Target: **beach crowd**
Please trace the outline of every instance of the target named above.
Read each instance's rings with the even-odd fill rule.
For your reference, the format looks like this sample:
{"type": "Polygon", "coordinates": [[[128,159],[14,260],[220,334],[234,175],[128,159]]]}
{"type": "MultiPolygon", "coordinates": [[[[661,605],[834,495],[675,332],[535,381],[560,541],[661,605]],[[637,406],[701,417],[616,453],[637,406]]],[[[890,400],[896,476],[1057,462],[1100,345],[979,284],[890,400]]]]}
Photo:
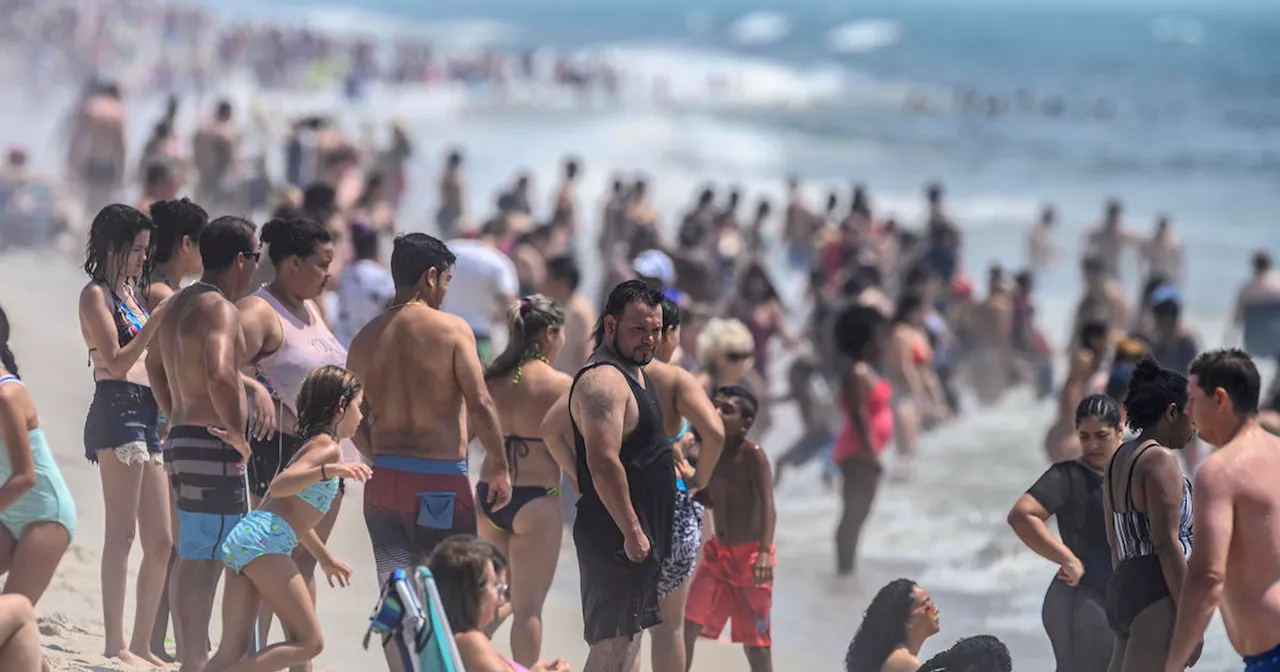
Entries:
{"type": "MultiPolygon", "coordinates": [[[[843,505],[835,533],[834,573],[855,574],[862,532],[884,478],[910,480],[919,437],[1025,386],[1057,407],[1043,446],[1050,468],[1012,507],[1008,523],[1021,542],[1059,568],[1045,596],[1044,622],[1060,671],[1183,670],[1198,658],[1200,637],[1217,607],[1249,670],[1280,669],[1280,609],[1275,602],[1280,460],[1273,429],[1280,405],[1243,349],[1205,350],[1183,320],[1184,249],[1168,216],[1143,235],[1128,226],[1120,201],[1110,201],[1086,240],[1064,381],[1054,381],[1055,350],[1036,322],[1036,273],[1061,260],[1056,209],[1049,205],[1027,231],[1025,269],[993,262],[980,289],[962,261],[964,227],[949,214],[944,185],[925,185],[926,221],[911,224],[879,215],[862,184],[812,207],[800,177],[788,177],[784,203],[707,185],[672,227],[659,220],[644,175],[612,179],[597,226],[588,227],[576,188],[587,167],[567,156],[546,208],[535,208],[534,176],[519,172],[488,211],[468,212],[467,157],[460,147],[443,157],[433,234],[399,231],[413,140],[397,126],[384,147],[361,146],[324,115],[297,119],[286,139],[281,177],[243,155],[237,109],[219,101],[190,138],[178,138],[168,109],[140,157],[128,157],[121,89],[98,80],[78,102],[59,194],[94,214],[88,228],[35,207],[24,151],[12,151],[0,180],[0,246],[39,246],[61,235],[81,238],[87,279],[76,305],[95,390],[84,427],[84,456],[101,471],[105,537],[100,561],[105,655],[128,663],[193,671],[307,669],[325,645],[315,610],[317,569],[330,585],[346,585],[353,571],[326,546],[350,483],[363,483],[361,506],[382,589],[380,601],[402,600],[406,569],[429,567],[437,591],[416,596],[443,609],[451,638],[434,643],[470,671],[567,671],[566,661],[544,655],[542,615],[565,533],[563,497],[577,501],[572,523],[590,672],[635,670],[646,630],[655,671],[688,671],[699,639],[729,633],[754,672],[771,669],[776,482],[811,462],[843,505]],[[794,403],[803,424],[790,446],[765,451],[777,408],[794,403]],[[125,628],[128,559],[136,539],[142,550],[132,628],[125,628]],[[601,296],[584,296],[583,257],[599,257],[601,296]],[[1133,301],[1120,282],[1134,254],[1143,292],[1133,301]],[[224,588],[220,642],[208,641],[218,583],[224,588]],[[499,653],[490,636],[510,620],[510,660],[499,653]],[[804,279],[803,298],[779,291],[778,274],[804,279]],[[470,479],[470,448],[481,454],[477,484],[470,479]],[[268,643],[272,619],[281,621],[284,640],[268,643]]],[[[7,572],[0,610],[0,670],[42,669],[34,613],[75,533],[77,513],[8,344],[10,331],[37,316],[0,315],[0,567],[7,572]]],[[[903,578],[874,597],[848,649],[847,671],[1012,670],[1008,650],[992,636],[967,637],[926,662],[919,651],[942,625],[927,588],[903,578]]],[[[1280,276],[1261,250],[1234,309],[1248,352],[1261,359],[1277,356],[1273,324],[1280,312],[1280,276]]],[[[373,619],[390,670],[420,669],[407,622],[373,619]]],[[[230,39],[228,54],[254,50],[230,39]]]]}

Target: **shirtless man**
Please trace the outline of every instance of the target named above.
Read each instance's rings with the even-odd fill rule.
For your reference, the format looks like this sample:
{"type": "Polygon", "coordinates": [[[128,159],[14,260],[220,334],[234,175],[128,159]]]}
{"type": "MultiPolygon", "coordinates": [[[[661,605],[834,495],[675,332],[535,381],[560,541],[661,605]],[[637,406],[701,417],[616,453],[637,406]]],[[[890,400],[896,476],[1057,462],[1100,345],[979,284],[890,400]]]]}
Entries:
{"type": "Polygon", "coordinates": [[[775,550],[773,542],[777,516],[773,496],[773,483],[768,456],[760,446],[745,439],[755,418],[758,405],[755,396],[744,388],[728,385],[717,390],[714,400],[725,427],[725,450],[703,498],[713,513],[715,536],[705,542],[701,561],[693,578],[686,609],[685,639],[688,663],[692,663],[695,645],[700,635],[717,640],[727,621],[732,621],[731,640],[743,645],[751,672],[771,672],[771,614],[775,550]]]}
{"type": "Polygon", "coordinates": [[[438,231],[443,239],[452,238],[461,224],[465,213],[465,198],[466,184],[462,166],[463,158],[461,151],[456,149],[450,152],[446,159],[444,171],[440,181],[440,201],[436,217],[438,231]]]}
{"type": "Polygon", "coordinates": [[[234,209],[238,186],[233,182],[240,141],[231,124],[232,108],[230,102],[222,101],[217,104],[213,117],[198,128],[192,139],[192,161],[197,173],[196,190],[197,200],[211,211],[234,209]]]}
{"type": "Polygon", "coordinates": [[[662,325],[661,293],[640,280],[629,280],[611,290],[601,322],[600,345],[578,373],[570,393],[569,406],[575,444],[577,483],[581,494],[573,532],[578,557],[586,641],[590,647],[585,672],[623,672],[637,667],[640,641],[636,634],[661,623],[659,590],[660,560],[666,557],[672,538],[677,488],[673,452],[667,440],[657,388],[642,368],[654,359],[662,325]]]}
{"type": "Polygon", "coordinates": [[[1119,271],[1123,253],[1126,247],[1139,242],[1139,237],[1125,228],[1122,221],[1122,204],[1116,200],[1111,200],[1107,204],[1103,222],[1087,233],[1084,248],[1086,257],[1096,258],[1101,264],[1102,271],[1111,278],[1120,279],[1119,271]]]}
{"type": "MultiPolygon", "coordinates": [[[[1080,333],[1081,326],[1089,322],[1100,322],[1106,324],[1109,330],[1128,329],[1131,325],[1129,305],[1119,281],[1106,271],[1106,262],[1100,257],[1088,257],[1083,261],[1082,267],[1085,283],[1085,292],[1078,305],[1071,333],[1074,337],[1080,333]]],[[[1073,346],[1080,344],[1073,340],[1073,346]]]]}
{"type": "Polygon", "coordinates": [[[547,276],[543,289],[544,293],[558,303],[566,312],[566,321],[564,327],[565,342],[553,366],[563,372],[573,374],[580,368],[591,352],[591,338],[596,318],[595,310],[586,299],[577,292],[581,277],[581,272],[577,263],[573,258],[566,256],[551,260],[546,264],[547,276]]]}
{"type": "MultiPolygon", "coordinates": [[[[156,400],[170,424],[164,450],[179,514],[178,564],[170,592],[176,599],[175,624],[187,644],[206,641],[217,584],[223,570],[222,544],[248,509],[244,467],[250,452],[245,433],[248,414],[247,401],[239,370],[245,363],[245,344],[234,302],[248,292],[260,255],[254,224],[236,217],[222,217],[208,224],[201,232],[200,247],[204,271],[200,280],[169,299],[169,310],[147,352],[146,367],[156,400]]],[[[184,646],[181,672],[200,672],[209,661],[206,646],[184,646]]]]}
{"type": "Polygon", "coordinates": [[[1195,541],[1183,584],[1166,672],[1180,672],[1197,661],[1204,632],[1220,599],[1223,624],[1234,647],[1245,658],[1246,672],[1280,671],[1280,564],[1280,494],[1274,486],[1280,475],[1280,438],[1264,431],[1258,424],[1260,377],[1255,365],[1244,352],[1234,349],[1204,352],[1190,365],[1188,381],[1188,410],[1202,439],[1219,449],[1206,459],[1196,474],[1193,501],[1195,541]]]}
{"type": "Polygon", "coordinates": [[[1234,309],[1231,330],[1226,339],[1226,343],[1236,343],[1237,337],[1235,330],[1243,329],[1244,347],[1257,357],[1268,357],[1280,355],[1280,320],[1276,317],[1280,312],[1280,271],[1275,270],[1270,254],[1262,249],[1254,253],[1252,260],[1252,277],[1238,291],[1234,309]]]}
{"type": "Polygon", "coordinates": [[[151,163],[147,166],[144,178],[144,192],[136,207],[149,215],[151,204],[161,201],[175,200],[181,185],[180,180],[168,163],[161,161],[151,163]]]}
{"type": "Polygon", "coordinates": [[[822,227],[822,220],[817,217],[804,202],[803,191],[798,177],[792,175],[787,182],[787,205],[784,216],[783,241],[787,244],[789,263],[794,270],[809,267],[814,244],[814,236],[822,227]]]}
{"type": "MultiPolygon", "coordinates": [[[[511,481],[496,409],[485,384],[473,332],[464,319],[439,310],[448,288],[455,257],[441,241],[420,232],[397,237],[390,264],[396,291],[388,310],[365,325],[352,339],[346,367],[364,381],[365,420],[353,441],[365,458],[372,461],[377,486],[365,489],[364,513],[381,585],[395,569],[408,567],[426,557],[440,541],[454,534],[476,534],[476,509],[467,472],[468,418],[486,453],[480,479],[489,484],[489,503],[493,511],[501,510],[511,499],[511,481]]],[[[388,650],[388,663],[399,669],[398,652],[388,650]]]]}
{"type": "Polygon", "coordinates": [[[974,322],[975,350],[971,370],[975,391],[980,402],[984,405],[991,405],[997,402],[1008,386],[1013,367],[1012,330],[1012,302],[1007,286],[1003,268],[994,264],[989,270],[987,296],[975,309],[974,322]]]}
{"type": "Polygon", "coordinates": [[[97,84],[82,101],[78,110],[68,153],[68,165],[69,181],[78,186],[83,206],[90,216],[115,199],[116,193],[123,184],[126,161],[125,109],[119,87],[113,83],[97,84]]]}
{"type": "Polygon", "coordinates": [[[1184,267],[1183,244],[1179,237],[1172,232],[1170,218],[1165,214],[1157,219],[1156,229],[1151,238],[1141,244],[1139,251],[1141,265],[1145,268],[1144,279],[1160,278],[1169,283],[1180,286],[1184,277],[1184,267]]]}

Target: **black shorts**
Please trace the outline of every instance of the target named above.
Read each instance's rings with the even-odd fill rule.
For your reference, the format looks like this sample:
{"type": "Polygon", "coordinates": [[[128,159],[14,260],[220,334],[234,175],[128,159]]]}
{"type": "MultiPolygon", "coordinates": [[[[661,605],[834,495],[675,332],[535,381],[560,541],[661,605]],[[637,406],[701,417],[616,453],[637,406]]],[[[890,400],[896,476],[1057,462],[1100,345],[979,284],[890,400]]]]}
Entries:
{"type": "Polygon", "coordinates": [[[94,395],[86,418],[84,433],[85,456],[91,463],[96,463],[98,450],[119,448],[131,444],[143,444],[152,455],[162,452],[158,431],[159,410],[150,387],[125,381],[113,380],[96,381],[94,395]]]}
{"type": "Polygon", "coordinates": [[[584,638],[589,645],[619,637],[631,637],[662,622],[659,592],[661,573],[660,561],[652,553],[640,563],[632,563],[626,557],[620,541],[621,535],[607,512],[587,512],[580,504],[573,531],[579,566],[581,596],[584,620],[584,638]]]}

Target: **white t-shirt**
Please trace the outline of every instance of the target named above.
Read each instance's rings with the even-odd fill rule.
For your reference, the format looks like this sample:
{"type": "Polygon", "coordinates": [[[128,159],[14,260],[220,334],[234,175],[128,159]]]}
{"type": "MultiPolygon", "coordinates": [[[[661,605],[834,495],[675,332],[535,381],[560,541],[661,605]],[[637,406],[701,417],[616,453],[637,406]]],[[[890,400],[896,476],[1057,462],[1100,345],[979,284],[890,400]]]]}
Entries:
{"type": "Polygon", "coordinates": [[[477,241],[465,239],[455,239],[446,244],[457,257],[442,310],[463,317],[479,339],[489,337],[492,332],[492,318],[508,308],[499,302],[518,295],[519,284],[515,265],[508,257],[497,250],[477,241]]]}
{"type": "Polygon", "coordinates": [[[360,260],[348,267],[340,277],[337,288],[338,310],[334,325],[334,334],[343,345],[349,347],[356,333],[371,320],[382,312],[395,293],[394,283],[390,272],[374,260],[360,260]]]}

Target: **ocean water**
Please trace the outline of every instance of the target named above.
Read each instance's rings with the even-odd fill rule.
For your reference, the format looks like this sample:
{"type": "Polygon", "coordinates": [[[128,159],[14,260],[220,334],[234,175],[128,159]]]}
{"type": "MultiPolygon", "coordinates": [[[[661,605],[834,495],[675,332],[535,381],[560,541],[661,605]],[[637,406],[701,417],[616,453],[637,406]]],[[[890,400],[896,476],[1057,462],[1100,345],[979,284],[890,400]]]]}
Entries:
{"type": "MultiPolygon", "coordinates": [[[[419,143],[402,228],[429,230],[437,169],[447,147],[466,148],[472,212],[482,211],[519,168],[534,171],[536,192],[546,204],[561,157],[575,153],[587,167],[578,202],[593,215],[613,174],[648,174],[663,222],[671,226],[702,184],[742,187],[749,203],[761,195],[779,202],[789,172],[806,179],[813,206],[833,187],[846,203],[852,182],[865,182],[877,210],[914,225],[922,218],[921,184],[941,179],[966,238],[965,263],[977,278],[993,260],[1015,267],[1024,263],[1024,231],[1044,202],[1058,205],[1066,261],[1042,272],[1041,318],[1060,343],[1079,284],[1073,260],[1083,230],[1099,218],[1105,198],[1123,198],[1129,225],[1147,231],[1157,213],[1169,213],[1187,246],[1190,323],[1209,346],[1220,344],[1225,313],[1254,248],[1272,246],[1280,202],[1280,6],[1268,1],[1086,0],[846,2],[816,0],[764,3],[735,0],[493,0],[480,4],[379,0],[331,4],[223,0],[216,9],[228,15],[305,22],[322,29],[419,35],[458,51],[483,47],[550,47],[577,55],[604,55],[623,72],[622,103],[579,106],[553,91],[518,87],[502,100],[482,87],[453,86],[431,92],[372,89],[361,105],[346,107],[337,94],[269,95],[233,82],[220,91],[258,112],[256,141],[272,148],[283,126],[278,115],[325,106],[353,124],[397,118],[408,122],[419,143]],[[994,118],[956,110],[958,90],[999,98],[1011,106],[994,118]],[[1064,104],[1060,118],[1018,107],[1021,91],[1064,104]],[[939,112],[913,115],[904,108],[908,95],[924,96],[939,112]],[[673,102],[659,106],[649,95],[655,80],[666,80],[673,102]]],[[[996,408],[973,413],[925,438],[912,482],[885,485],[868,526],[857,579],[836,580],[831,542],[839,502],[818,485],[816,469],[796,471],[779,492],[778,571],[774,618],[778,652],[804,652],[836,670],[870,595],[889,579],[910,576],[935,593],[944,632],[925,648],[928,654],[965,635],[989,631],[1010,643],[1019,672],[1054,669],[1039,617],[1041,598],[1056,568],[1022,548],[1003,520],[1010,506],[1046,466],[1040,445],[1053,408],[1016,391],[996,408]]],[[[1238,660],[1215,622],[1198,671],[1239,670],[1238,660]]],[[[25,140],[32,124],[52,124],[27,101],[10,101],[3,107],[26,121],[0,128],[0,141],[25,140]]],[[[776,455],[794,438],[780,428],[765,443],[776,455]]],[[[561,580],[553,599],[571,604],[577,599],[572,583],[561,580]]],[[[137,102],[140,117],[159,114],[158,102],[137,102]]],[[[795,427],[790,408],[782,408],[777,426],[795,427]]],[[[590,283],[599,275],[592,255],[585,255],[590,283]]],[[[790,296],[800,290],[798,278],[782,277],[790,296]]],[[[1127,278],[1136,287],[1138,270],[1130,263],[1127,278]]]]}

